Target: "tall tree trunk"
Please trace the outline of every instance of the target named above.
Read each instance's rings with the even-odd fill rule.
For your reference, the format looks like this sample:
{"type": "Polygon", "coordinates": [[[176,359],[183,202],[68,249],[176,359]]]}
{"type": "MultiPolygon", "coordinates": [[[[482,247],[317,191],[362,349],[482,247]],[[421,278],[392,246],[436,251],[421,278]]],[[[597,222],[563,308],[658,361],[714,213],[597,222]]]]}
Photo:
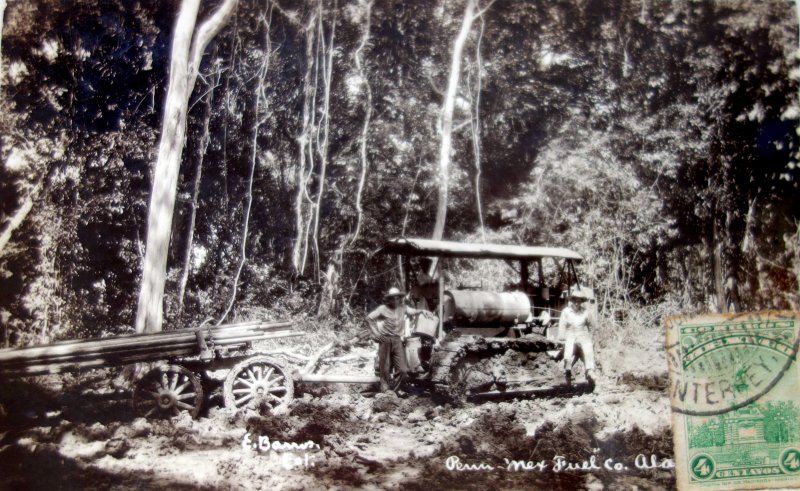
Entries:
{"type": "Polygon", "coordinates": [[[198,150],[197,161],[193,183],[191,207],[186,242],[183,253],[183,263],[181,275],[179,283],[178,306],[176,318],[180,318],[184,310],[185,293],[191,265],[191,259],[197,212],[199,201],[199,193],[205,154],[207,151],[210,138],[210,123],[214,98],[214,92],[216,87],[219,82],[219,73],[217,73],[217,78],[214,82],[205,98],[205,115],[201,140],[198,150]]]}
{"type": "Polygon", "coordinates": [[[432,238],[436,240],[441,240],[443,236],[448,204],[449,192],[449,169],[452,147],[453,113],[461,72],[461,60],[463,49],[473,22],[476,0],[467,0],[460,30],[453,46],[451,65],[447,90],[443,102],[440,118],[440,132],[441,136],[439,158],[439,182],[437,210],[432,238]]]}
{"type": "Polygon", "coordinates": [[[228,124],[229,120],[228,116],[233,112],[231,108],[233,105],[232,100],[234,96],[231,90],[229,90],[232,74],[236,72],[236,54],[238,46],[238,39],[236,32],[238,25],[238,17],[234,17],[234,24],[231,33],[231,45],[230,54],[225,81],[225,86],[223,92],[225,95],[225,115],[223,121],[223,133],[222,154],[221,169],[223,188],[223,198],[225,217],[230,214],[229,180],[227,151],[228,149],[228,136],[229,128],[228,124]]]}
{"type": "Polygon", "coordinates": [[[740,284],[740,270],[748,269],[752,263],[748,261],[742,252],[741,247],[741,243],[737,238],[740,233],[740,226],[744,231],[745,236],[747,233],[747,223],[741,224],[741,220],[729,208],[725,215],[725,235],[722,241],[724,245],[723,250],[723,269],[725,273],[725,312],[739,312],[741,307],[740,294],[739,296],[740,284]]]}
{"type": "Polygon", "coordinates": [[[297,236],[293,252],[293,264],[297,273],[303,275],[305,271],[310,249],[314,263],[314,273],[318,283],[321,279],[319,238],[320,216],[325,187],[328,158],[328,146],[330,127],[330,95],[332,75],[333,47],[335,28],[335,17],[333,20],[330,33],[330,38],[326,41],[324,30],[324,8],[323,1],[319,0],[306,28],[306,71],[304,82],[303,128],[298,140],[300,155],[298,169],[298,186],[295,201],[296,226],[297,236]],[[321,166],[316,174],[317,180],[316,192],[310,190],[309,185],[315,172],[317,158],[321,166]],[[320,88],[322,82],[322,101],[318,100],[320,88]],[[318,102],[322,105],[317,122],[318,102]]]}
{"type": "MultiPolygon", "coordinates": [[[[240,258],[238,266],[232,282],[230,298],[225,310],[216,323],[218,327],[226,319],[235,303],[241,273],[246,261],[247,243],[249,228],[249,221],[252,207],[253,197],[253,183],[257,160],[257,145],[258,131],[260,127],[260,121],[257,121],[253,126],[251,161],[248,183],[246,202],[245,208],[243,214],[243,222],[240,243],[240,258]]],[[[258,119],[259,107],[259,103],[257,99],[256,104],[256,116],[258,119]]]]}
{"type": "MultiPolygon", "coordinates": [[[[451,64],[447,90],[443,102],[440,118],[440,136],[438,200],[432,239],[441,240],[443,236],[447,212],[449,195],[449,169],[452,147],[453,115],[455,102],[460,78],[462,52],[474,19],[474,13],[476,5],[476,0],[467,0],[460,30],[453,46],[451,64]]],[[[437,263],[435,259],[431,264],[429,274],[433,276],[437,268],[437,263]]]]}
{"type": "Polygon", "coordinates": [[[795,281],[795,285],[796,289],[792,292],[788,292],[785,296],[790,305],[792,310],[800,309],[800,221],[796,225],[796,229],[793,233],[789,233],[783,236],[785,247],[791,258],[790,262],[795,281]]]}
{"type": "Polygon", "coordinates": [[[359,138],[359,155],[361,166],[355,197],[356,221],[354,229],[342,239],[329,264],[327,270],[323,275],[325,281],[323,293],[318,313],[320,317],[333,311],[337,312],[347,304],[343,303],[341,283],[342,277],[341,273],[345,270],[344,261],[346,250],[354,245],[358,238],[363,220],[363,206],[362,202],[369,165],[367,151],[368,135],[372,111],[372,94],[364,61],[364,52],[370,39],[372,0],[365,3],[359,4],[363,7],[362,34],[360,42],[353,55],[355,65],[364,89],[364,117],[359,138]]]}
{"type": "Polygon", "coordinates": [[[355,203],[357,215],[356,220],[356,225],[349,243],[350,245],[354,244],[358,237],[362,223],[363,217],[363,209],[362,200],[368,171],[369,163],[367,156],[367,142],[368,134],[372,112],[372,94],[367,72],[362,61],[363,52],[369,42],[371,23],[371,11],[372,3],[370,0],[366,5],[363,35],[360,44],[355,53],[355,63],[365,90],[365,95],[364,106],[365,112],[359,144],[359,152],[361,163],[361,168],[356,195],[355,203]]]}
{"type": "Polygon", "coordinates": [[[474,101],[473,106],[474,115],[471,119],[471,128],[474,158],[475,172],[475,178],[474,182],[476,205],[482,239],[485,243],[486,237],[482,205],[481,188],[481,158],[480,147],[481,143],[480,138],[480,99],[482,87],[482,65],[480,48],[485,26],[485,23],[481,15],[480,22],[480,29],[478,38],[475,49],[476,79],[476,84],[474,101]]]}
{"type": "MultiPolygon", "coordinates": [[[[319,129],[317,121],[317,97],[319,86],[320,71],[319,54],[321,41],[317,32],[318,26],[313,28],[314,36],[309,55],[313,55],[313,59],[310,63],[313,68],[313,82],[310,87],[310,109],[309,134],[306,144],[306,154],[308,165],[308,172],[304,178],[303,196],[305,223],[303,233],[303,247],[301,267],[301,272],[305,272],[311,240],[311,228],[313,223],[314,203],[308,185],[314,173],[316,158],[316,148],[318,148],[319,129]]],[[[318,8],[314,18],[318,20],[322,17],[321,5],[318,4],[318,8]]]]}
{"type": "Polygon", "coordinates": [[[0,0],[0,88],[2,88],[3,81],[4,77],[4,73],[2,61],[2,33],[4,22],[4,12],[7,4],[6,0],[0,0]]]}
{"type": "Polygon", "coordinates": [[[237,4],[237,0],[225,0],[210,17],[194,33],[201,0],[182,0],[174,30],[171,55],[169,84],[166,99],[157,160],[153,176],[153,183],[148,215],[147,236],[143,273],[136,318],[136,332],[152,332],[161,331],[163,318],[162,301],[164,290],[167,260],[181,157],[185,141],[188,104],[206,46],[226,23],[237,4]]]}
{"type": "MultiPolygon", "coordinates": [[[[334,15],[331,24],[329,42],[325,41],[323,9],[322,0],[319,0],[319,40],[321,44],[321,61],[323,82],[324,86],[323,99],[322,126],[318,129],[316,141],[320,165],[318,191],[314,207],[312,236],[314,252],[314,269],[317,282],[321,280],[319,238],[320,215],[325,186],[328,157],[330,125],[330,93],[332,78],[332,67],[334,48],[335,25],[336,20],[334,15]],[[320,140],[320,131],[322,135],[320,140]]],[[[334,13],[336,7],[334,2],[334,13]]]]}
{"type": "Polygon", "coordinates": [[[719,235],[719,227],[717,223],[717,219],[712,215],[713,224],[712,229],[712,261],[714,288],[715,293],[716,307],[718,312],[726,312],[725,287],[723,279],[722,260],[722,249],[723,245],[719,235]]]}
{"type": "Polygon", "coordinates": [[[253,188],[254,176],[257,164],[259,129],[266,119],[266,114],[261,113],[266,111],[268,103],[265,86],[266,82],[266,77],[269,72],[270,63],[272,55],[271,32],[272,5],[270,2],[266,15],[262,18],[265,25],[265,55],[258,73],[258,84],[255,90],[255,120],[253,126],[251,146],[251,163],[248,182],[247,199],[244,213],[240,247],[240,260],[232,283],[230,299],[226,309],[217,321],[215,325],[220,326],[227,317],[235,304],[241,274],[247,258],[247,244],[250,218],[253,201],[253,188]]]}
{"type": "MultiPolygon", "coordinates": [[[[796,18],[798,26],[798,49],[800,49],[800,0],[795,0],[795,4],[796,18]]],[[[796,129],[797,134],[800,135],[800,124],[796,129]]],[[[798,89],[800,94],[800,86],[798,89]]]]}
{"type": "Polygon", "coordinates": [[[305,29],[306,35],[306,71],[304,77],[304,95],[301,133],[297,139],[299,153],[298,157],[297,182],[297,190],[295,199],[296,239],[293,251],[292,261],[296,273],[304,275],[306,255],[306,236],[304,232],[306,228],[305,210],[304,203],[307,198],[307,179],[306,170],[307,166],[312,168],[308,175],[313,171],[313,164],[307,161],[308,148],[311,143],[311,135],[313,112],[311,105],[313,97],[312,86],[312,75],[315,64],[316,65],[313,46],[316,32],[315,26],[316,14],[310,20],[305,29]]]}

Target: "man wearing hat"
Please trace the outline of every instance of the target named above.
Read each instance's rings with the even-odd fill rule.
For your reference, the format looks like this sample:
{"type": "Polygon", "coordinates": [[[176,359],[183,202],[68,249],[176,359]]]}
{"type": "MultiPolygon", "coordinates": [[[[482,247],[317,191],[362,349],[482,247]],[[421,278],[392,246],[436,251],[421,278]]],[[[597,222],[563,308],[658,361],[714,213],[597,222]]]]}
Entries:
{"type": "Polygon", "coordinates": [[[397,390],[406,376],[407,366],[402,340],[404,332],[406,316],[414,316],[423,313],[424,311],[405,306],[402,300],[405,294],[396,287],[391,287],[384,296],[384,303],[377,308],[367,316],[367,321],[373,337],[379,344],[378,355],[380,379],[380,391],[397,390]],[[392,367],[398,376],[393,383],[391,379],[392,367]]]}
{"type": "Polygon", "coordinates": [[[583,360],[587,382],[594,382],[593,372],[596,368],[595,363],[592,339],[589,331],[595,327],[595,318],[585,304],[593,298],[593,293],[590,288],[577,285],[569,288],[568,304],[561,313],[558,328],[558,340],[564,342],[564,351],[563,356],[565,372],[567,380],[571,381],[571,370],[578,359],[583,360]]]}

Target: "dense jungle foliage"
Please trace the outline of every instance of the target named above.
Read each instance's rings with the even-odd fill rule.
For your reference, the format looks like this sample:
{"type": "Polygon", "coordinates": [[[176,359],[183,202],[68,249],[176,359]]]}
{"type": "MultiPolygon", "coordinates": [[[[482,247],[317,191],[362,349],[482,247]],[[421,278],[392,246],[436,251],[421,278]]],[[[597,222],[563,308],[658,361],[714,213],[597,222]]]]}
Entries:
{"type": "MultiPolygon", "coordinates": [[[[799,307],[800,247],[798,175],[798,18],[788,2],[589,0],[518,2],[481,2],[464,48],[455,103],[446,239],[565,246],[584,254],[583,273],[596,291],[601,314],[619,320],[631,306],[670,303],[685,311],[799,307]]],[[[167,330],[219,317],[229,303],[239,264],[243,264],[231,315],[315,316],[331,325],[361,316],[398,277],[396,259],[375,253],[388,237],[430,237],[437,203],[440,117],[454,46],[466,0],[240,0],[233,17],[206,50],[191,100],[168,264],[164,316],[167,330]]],[[[9,2],[3,19],[0,128],[0,345],[131,331],[141,275],[148,202],[168,80],[172,31],[180,2],[155,0],[41,0],[9,2]]],[[[208,15],[218,3],[205,0],[200,15],[208,15]]]]}

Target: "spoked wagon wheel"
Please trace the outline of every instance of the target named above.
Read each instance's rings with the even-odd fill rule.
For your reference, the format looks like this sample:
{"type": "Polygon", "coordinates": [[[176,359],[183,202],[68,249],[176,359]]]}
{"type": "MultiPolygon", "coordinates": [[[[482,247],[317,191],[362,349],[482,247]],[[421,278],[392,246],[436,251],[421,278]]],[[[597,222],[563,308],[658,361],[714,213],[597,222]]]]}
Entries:
{"type": "Polygon", "coordinates": [[[226,378],[224,385],[225,406],[233,409],[256,408],[261,401],[265,402],[274,410],[285,407],[293,398],[293,382],[287,369],[271,358],[264,356],[254,356],[243,361],[233,367],[226,378]]]}
{"type": "Polygon", "coordinates": [[[183,411],[187,411],[194,419],[198,415],[202,405],[203,394],[200,382],[194,373],[181,366],[170,365],[155,367],[136,383],[133,395],[134,407],[138,415],[150,418],[170,418],[178,415],[183,411]]]}

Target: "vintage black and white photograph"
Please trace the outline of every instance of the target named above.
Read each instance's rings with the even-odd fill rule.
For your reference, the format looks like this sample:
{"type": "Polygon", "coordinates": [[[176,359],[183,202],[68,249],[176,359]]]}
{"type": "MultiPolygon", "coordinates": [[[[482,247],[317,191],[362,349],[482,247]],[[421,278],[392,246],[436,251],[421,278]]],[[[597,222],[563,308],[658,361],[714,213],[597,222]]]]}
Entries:
{"type": "MultiPolygon", "coordinates": [[[[0,0],[0,489],[244,489],[248,490],[403,489],[676,490],[676,462],[670,396],[700,404],[710,394],[670,386],[664,323],[672,317],[800,309],[800,0],[0,0]]],[[[800,442],[800,402],[768,408],[777,415],[754,430],[740,417],[749,442],[800,442]]],[[[724,445],[718,417],[713,437],[702,445],[724,445]]]]}

